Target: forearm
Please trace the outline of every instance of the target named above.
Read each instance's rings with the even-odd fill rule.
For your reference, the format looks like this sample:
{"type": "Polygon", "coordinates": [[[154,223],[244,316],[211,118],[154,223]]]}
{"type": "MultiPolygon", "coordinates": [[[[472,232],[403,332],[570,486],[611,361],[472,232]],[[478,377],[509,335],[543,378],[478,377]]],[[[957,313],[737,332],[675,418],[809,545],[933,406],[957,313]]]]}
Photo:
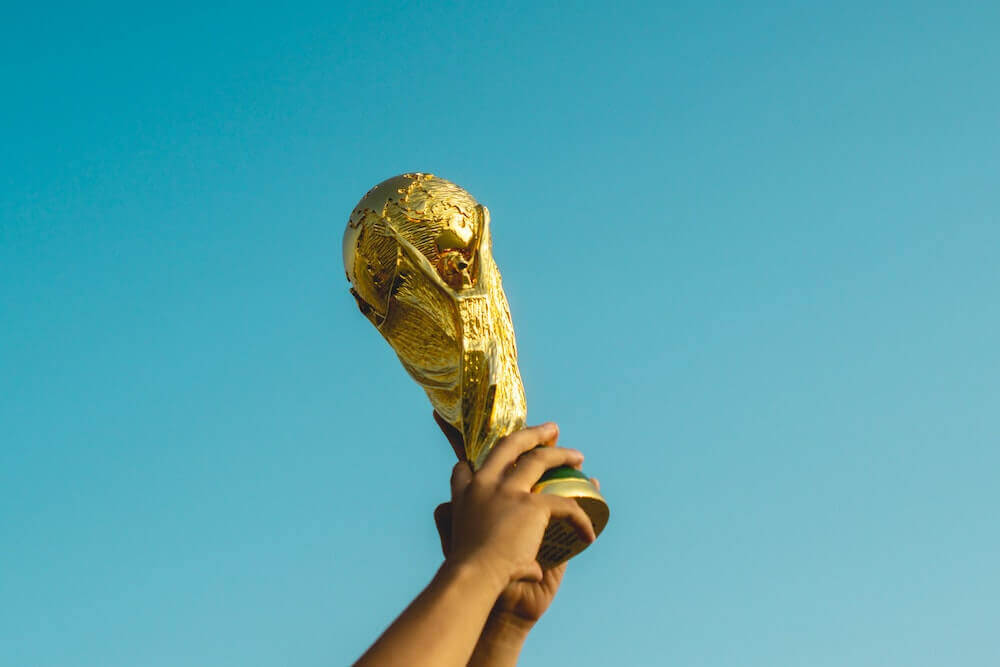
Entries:
{"type": "Polygon", "coordinates": [[[454,564],[445,563],[428,586],[394,622],[356,664],[359,667],[420,666],[439,667],[467,665],[492,606],[506,582],[486,569],[472,563],[454,564]]]}
{"type": "Polygon", "coordinates": [[[504,612],[498,612],[494,610],[489,616],[469,663],[469,667],[515,667],[524,642],[533,623],[504,612]]]}

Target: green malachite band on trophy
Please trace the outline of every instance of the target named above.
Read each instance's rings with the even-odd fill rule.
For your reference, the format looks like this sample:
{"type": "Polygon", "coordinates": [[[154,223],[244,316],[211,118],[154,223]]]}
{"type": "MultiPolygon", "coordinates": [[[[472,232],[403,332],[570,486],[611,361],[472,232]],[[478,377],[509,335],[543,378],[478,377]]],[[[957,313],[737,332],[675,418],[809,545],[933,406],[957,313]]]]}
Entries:
{"type": "Polygon", "coordinates": [[[539,478],[538,483],[540,483],[555,479],[575,479],[590,480],[583,472],[567,466],[561,466],[547,471],[539,478]]]}

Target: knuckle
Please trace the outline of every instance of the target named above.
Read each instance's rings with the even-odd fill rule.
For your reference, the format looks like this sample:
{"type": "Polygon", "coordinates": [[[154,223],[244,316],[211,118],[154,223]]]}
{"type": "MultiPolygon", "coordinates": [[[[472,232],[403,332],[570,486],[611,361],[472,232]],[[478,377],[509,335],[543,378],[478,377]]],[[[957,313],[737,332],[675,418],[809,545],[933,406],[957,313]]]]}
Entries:
{"type": "Polygon", "coordinates": [[[560,498],[562,508],[571,513],[583,513],[582,509],[576,501],[569,498],[560,498]]]}
{"type": "Polygon", "coordinates": [[[516,479],[511,476],[509,476],[501,480],[497,488],[506,493],[512,494],[517,491],[517,486],[516,479]]]}
{"type": "Polygon", "coordinates": [[[522,465],[526,463],[539,462],[544,462],[546,457],[546,453],[542,448],[538,448],[527,451],[518,458],[518,466],[522,465]]]}

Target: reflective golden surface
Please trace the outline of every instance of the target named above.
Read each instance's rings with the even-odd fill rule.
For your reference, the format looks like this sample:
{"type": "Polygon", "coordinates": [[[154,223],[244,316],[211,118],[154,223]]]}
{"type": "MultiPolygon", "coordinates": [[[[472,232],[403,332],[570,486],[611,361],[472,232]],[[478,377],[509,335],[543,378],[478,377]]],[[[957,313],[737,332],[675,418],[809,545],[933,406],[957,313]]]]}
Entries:
{"type": "Polygon", "coordinates": [[[345,269],[360,309],[393,347],[407,371],[424,389],[437,412],[463,435],[467,457],[477,468],[498,439],[525,425],[526,403],[517,363],[514,331],[499,272],[492,256],[489,212],[463,188],[430,174],[412,173],[392,178],[374,187],[361,200],[350,217],[344,240],[345,269]]]}
{"type": "MultiPolygon", "coordinates": [[[[344,263],[351,290],[361,310],[394,349],[407,372],[422,386],[438,414],[462,435],[466,457],[477,470],[498,440],[525,425],[526,407],[510,313],[492,251],[489,211],[461,187],[427,173],[409,173],[386,180],[370,190],[352,211],[344,237],[344,263]]],[[[585,479],[556,479],[539,483],[535,491],[575,498],[589,515],[598,534],[608,520],[608,506],[592,483],[585,479]]],[[[569,558],[587,546],[566,522],[551,522],[539,554],[539,562],[547,568],[569,558]]]]}

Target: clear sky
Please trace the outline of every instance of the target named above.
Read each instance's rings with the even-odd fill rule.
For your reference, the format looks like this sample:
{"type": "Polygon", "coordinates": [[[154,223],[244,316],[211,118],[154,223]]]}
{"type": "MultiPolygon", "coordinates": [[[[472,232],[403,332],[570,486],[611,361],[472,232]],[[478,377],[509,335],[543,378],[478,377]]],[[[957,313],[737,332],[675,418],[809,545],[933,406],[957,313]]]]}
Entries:
{"type": "Polygon", "coordinates": [[[1000,6],[995,2],[696,3],[264,3],[6,7],[0,28],[0,663],[6,665],[337,665],[352,661],[427,581],[441,560],[431,512],[446,496],[453,454],[431,420],[431,406],[348,296],[339,247],[347,215],[368,187],[401,171],[430,171],[464,186],[491,209],[497,254],[517,331],[531,422],[558,421],[563,443],[585,451],[587,472],[600,478],[613,515],[599,543],[572,562],[562,592],[527,644],[522,664],[738,666],[996,665],[1000,550],[1000,269],[1000,6]]]}

